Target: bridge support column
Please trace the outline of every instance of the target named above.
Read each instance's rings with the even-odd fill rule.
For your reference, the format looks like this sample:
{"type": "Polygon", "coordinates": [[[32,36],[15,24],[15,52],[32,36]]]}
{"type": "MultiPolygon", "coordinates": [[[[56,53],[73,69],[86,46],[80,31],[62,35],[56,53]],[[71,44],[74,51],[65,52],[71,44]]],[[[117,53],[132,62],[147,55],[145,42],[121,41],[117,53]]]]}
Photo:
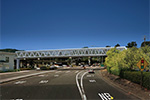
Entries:
{"type": "Polygon", "coordinates": [[[72,57],[69,57],[70,65],[72,68],[72,57]]]}
{"type": "Polygon", "coordinates": [[[102,58],[102,62],[101,62],[103,65],[103,55],[102,58]]]}
{"type": "Polygon", "coordinates": [[[20,66],[22,69],[23,64],[22,60],[21,62],[20,60],[20,66]]]}
{"type": "Polygon", "coordinates": [[[90,67],[91,64],[91,57],[88,57],[88,63],[90,67]]]}
{"type": "Polygon", "coordinates": [[[20,67],[20,59],[16,59],[16,69],[19,69],[20,67]]]}

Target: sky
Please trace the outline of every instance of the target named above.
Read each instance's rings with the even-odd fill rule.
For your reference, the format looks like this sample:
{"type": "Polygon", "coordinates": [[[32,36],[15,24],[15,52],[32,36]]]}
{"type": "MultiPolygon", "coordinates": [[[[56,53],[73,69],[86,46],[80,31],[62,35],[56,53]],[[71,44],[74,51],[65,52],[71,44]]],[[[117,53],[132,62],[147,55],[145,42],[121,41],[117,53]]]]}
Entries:
{"type": "Polygon", "coordinates": [[[108,45],[112,47],[119,43],[122,46],[126,46],[128,42],[136,41],[139,48],[144,39],[144,34],[150,42],[150,35],[149,22],[150,24],[149,15],[150,4],[149,0],[1,0],[1,24],[0,45],[0,49],[9,48],[17,49],[22,50],[31,50],[54,49],[77,48],[81,48],[86,46],[91,47],[104,47],[108,45]]]}

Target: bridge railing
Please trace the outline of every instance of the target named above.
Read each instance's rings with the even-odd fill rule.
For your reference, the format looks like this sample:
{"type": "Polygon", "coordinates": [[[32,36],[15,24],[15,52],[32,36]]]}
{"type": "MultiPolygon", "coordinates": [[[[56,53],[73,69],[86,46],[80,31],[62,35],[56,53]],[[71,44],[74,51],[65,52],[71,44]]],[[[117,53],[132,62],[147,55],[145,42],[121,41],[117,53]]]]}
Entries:
{"type": "MultiPolygon", "coordinates": [[[[43,50],[27,51],[16,51],[17,58],[33,58],[48,57],[72,57],[87,56],[106,56],[106,52],[112,48],[114,47],[103,47],[101,48],[89,48],[73,49],[66,49],[50,50],[43,50]]],[[[123,50],[127,48],[125,47],[117,47],[117,49],[122,51],[123,50]]]]}

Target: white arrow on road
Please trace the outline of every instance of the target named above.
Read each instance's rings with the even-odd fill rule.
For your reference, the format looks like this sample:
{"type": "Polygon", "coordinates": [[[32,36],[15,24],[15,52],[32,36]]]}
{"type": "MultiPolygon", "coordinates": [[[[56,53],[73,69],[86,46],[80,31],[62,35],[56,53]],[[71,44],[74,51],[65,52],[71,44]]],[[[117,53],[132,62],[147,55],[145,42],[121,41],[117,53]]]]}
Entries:
{"type": "Polygon", "coordinates": [[[41,80],[39,83],[41,84],[42,83],[48,83],[48,80],[41,80]]]}
{"type": "Polygon", "coordinates": [[[25,81],[18,81],[13,84],[22,84],[27,82],[25,81]]]}
{"type": "Polygon", "coordinates": [[[96,80],[89,80],[89,82],[96,82],[96,80]]]}

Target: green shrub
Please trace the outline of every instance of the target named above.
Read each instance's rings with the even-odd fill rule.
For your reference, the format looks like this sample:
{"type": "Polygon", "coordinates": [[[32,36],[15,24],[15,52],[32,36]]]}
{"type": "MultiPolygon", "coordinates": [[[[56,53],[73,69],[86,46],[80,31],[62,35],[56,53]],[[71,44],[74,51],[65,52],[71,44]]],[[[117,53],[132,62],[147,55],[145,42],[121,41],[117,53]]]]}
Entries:
{"type": "Polygon", "coordinates": [[[107,67],[107,72],[110,73],[111,73],[110,69],[112,68],[108,66],[107,67]]]}
{"type": "MultiPolygon", "coordinates": [[[[123,73],[122,71],[122,76],[121,77],[128,80],[138,84],[140,84],[141,80],[141,72],[139,71],[124,71],[123,73]]],[[[143,72],[143,87],[148,88],[146,89],[150,89],[150,73],[148,72],[143,72]]]]}
{"type": "Polygon", "coordinates": [[[16,72],[21,70],[19,69],[14,69],[12,70],[0,71],[0,73],[11,72],[16,72]]]}
{"type": "Polygon", "coordinates": [[[145,88],[150,89],[150,72],[144,72],[143,75],[143,87],[147,87],[145,88]]]}
{"type": "Polygon", "coordinates": [[[22,70],[19,69],[15,69],[15,72],[20,71],[22,70]]]}
{"type": "Polygon", "coordinates": [[[20,70],[31,70],[31,68],[20,68],[20,70]]]}
{"type": "Polygon", "coordinates": [[[112,74],[116,75],[120,75],[120,71],[118,67],[112,67],[110,70],[112,74]]]}

